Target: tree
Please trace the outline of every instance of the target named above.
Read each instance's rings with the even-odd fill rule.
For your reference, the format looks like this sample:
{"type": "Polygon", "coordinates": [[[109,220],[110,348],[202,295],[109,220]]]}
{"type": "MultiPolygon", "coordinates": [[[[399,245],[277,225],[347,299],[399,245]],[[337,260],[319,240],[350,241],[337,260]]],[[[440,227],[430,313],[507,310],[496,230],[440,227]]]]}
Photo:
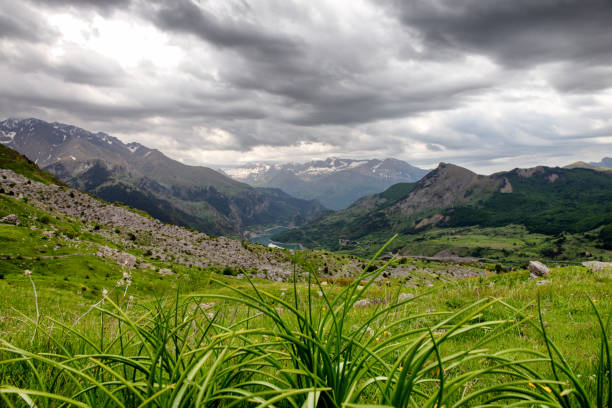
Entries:
{"type": "Polygon", "coordinates": [[[602,245],[604,249],[612,250],[612,224],[605,226],[600,232],[599,237],[602,242],[602,245]]]}

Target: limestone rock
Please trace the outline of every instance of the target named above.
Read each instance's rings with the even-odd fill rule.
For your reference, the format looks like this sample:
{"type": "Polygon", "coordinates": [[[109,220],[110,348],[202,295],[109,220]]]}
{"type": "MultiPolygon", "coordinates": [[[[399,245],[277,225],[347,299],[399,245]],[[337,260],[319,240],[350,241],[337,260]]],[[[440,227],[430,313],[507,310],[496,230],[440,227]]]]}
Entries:
{"type": "Polygon", "coordinates": [[[528,268],[532,277],[537,277],[545,275],[549,273],[550,273],[550,269],[545,265],[542,263],[538,261],[530,261],[529,264],[528,268]]]}
{"type": "Polygon", "coordinates": [[[398,298],[398,302],[401,302],[405,301],[409,299],[413,299],[415,296],[414,294],[410,293],[401,293],[398,298]]]}
{"type": "Polygon", "coordinates": [[[589,261],[588,261],[587,262],[583,262],[582,265],[592,270],[593,271],[599,271],[605,269],[603,268],[608,268],[612,267],[612,262],[589,261]]]}
{"type": "Polygon", "coordinates": [[[17,225],[20,223],[18,218],[17,215],[13,214],[10,214],[0,219],[0,223],[10,224],[17,225]]]}

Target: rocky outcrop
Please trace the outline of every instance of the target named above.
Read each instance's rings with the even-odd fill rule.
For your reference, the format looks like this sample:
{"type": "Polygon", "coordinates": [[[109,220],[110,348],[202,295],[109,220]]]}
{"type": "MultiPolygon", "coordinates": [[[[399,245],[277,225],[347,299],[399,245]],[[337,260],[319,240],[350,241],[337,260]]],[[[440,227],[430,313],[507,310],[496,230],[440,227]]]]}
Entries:
{"type": "Polygon", "coordinates": [[[513,188],[509,180],[505,177],[504,178],[504,184],[500,189],[499,191],[502,193],[506,194],[513,193],[513,188]]]}

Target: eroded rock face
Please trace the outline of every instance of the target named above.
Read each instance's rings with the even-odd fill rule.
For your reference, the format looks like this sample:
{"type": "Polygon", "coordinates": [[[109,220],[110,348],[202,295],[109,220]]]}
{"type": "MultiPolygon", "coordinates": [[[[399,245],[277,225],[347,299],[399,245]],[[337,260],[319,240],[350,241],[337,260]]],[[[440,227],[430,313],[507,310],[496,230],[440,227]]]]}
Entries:
{"type": "Polygon", "coordinates": [[[550,273],[550,269],[545,265],[541,262],[537,261],[530,261],[529,264],[528,268],[532,277],[537,277],[545,275],[550,273]]]}

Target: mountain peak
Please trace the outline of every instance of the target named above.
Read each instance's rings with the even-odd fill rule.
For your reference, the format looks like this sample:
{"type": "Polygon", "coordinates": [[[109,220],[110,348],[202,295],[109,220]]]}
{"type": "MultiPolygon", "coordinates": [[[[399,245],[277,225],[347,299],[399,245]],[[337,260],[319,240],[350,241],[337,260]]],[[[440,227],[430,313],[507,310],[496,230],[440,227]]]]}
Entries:
{"type": "Polygon", "coordinates": [[[437,168],[431,172],[428,176],[435,177],[441,175],[451,178],[472,178],[477,175],[477,174],[466,168],[450,163],[440,162],[437,168]]]}

